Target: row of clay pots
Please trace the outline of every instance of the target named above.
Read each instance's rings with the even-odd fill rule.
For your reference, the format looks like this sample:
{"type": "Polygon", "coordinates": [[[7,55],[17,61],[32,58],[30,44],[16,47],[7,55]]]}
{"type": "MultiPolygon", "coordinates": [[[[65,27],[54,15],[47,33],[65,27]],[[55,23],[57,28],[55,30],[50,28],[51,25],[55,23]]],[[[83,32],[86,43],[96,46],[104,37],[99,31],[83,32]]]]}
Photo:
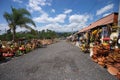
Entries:
{"type": "Polygon", "coordinates": [[[94,47],[93,48],[93,53],[92,60],[96,62],[100,65],[107,68],[108,72],[111,74],[116,76],[116,78],[117,76],[119,80],[120,78],[120,52],[119,54],[120,50],[120,49],[116,49],[111,52],[109,48],[104,49],[105,45],[104,47],[102,46],[96,46],[94,47]]]}
{"type": "Polygon", "coordinates": [[[45,39],[43,40],[39,40],[43,46],[44,45],[47,44],[48,45],[53,43],[53,40],[49,39],[45,39]]]}
{"type": "Polygon", "coordinates": [[[50,40],[39,40],[36,39],[32,40],[24,44],[19,44],[19,42],[17,43],[7,44],[7,41],[5,45],[5,41],[4,43],[1,47],[0,49],[0,53],[2,54],[0,57],[0,58],[4,57],[8,57],[19,56],[31,51],[32,50],[36,49],[37,48],[45,46],[43,45],[48,45],[53,43],[52,40],[48,39],[50,40]]]}

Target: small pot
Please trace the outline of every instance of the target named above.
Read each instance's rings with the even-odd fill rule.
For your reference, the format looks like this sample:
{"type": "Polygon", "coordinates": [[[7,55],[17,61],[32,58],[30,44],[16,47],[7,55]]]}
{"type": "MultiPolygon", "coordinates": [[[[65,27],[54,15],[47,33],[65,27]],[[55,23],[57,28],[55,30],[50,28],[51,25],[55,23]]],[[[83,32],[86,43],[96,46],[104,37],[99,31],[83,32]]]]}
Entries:
{"type": "Polygon", "coordinates": [[[112,66],[111,67],[107,67],[109,68],[107,69],[109,73],[113,75],[118,75],[116,74],[120,71],[118,69],[112,66]]]}

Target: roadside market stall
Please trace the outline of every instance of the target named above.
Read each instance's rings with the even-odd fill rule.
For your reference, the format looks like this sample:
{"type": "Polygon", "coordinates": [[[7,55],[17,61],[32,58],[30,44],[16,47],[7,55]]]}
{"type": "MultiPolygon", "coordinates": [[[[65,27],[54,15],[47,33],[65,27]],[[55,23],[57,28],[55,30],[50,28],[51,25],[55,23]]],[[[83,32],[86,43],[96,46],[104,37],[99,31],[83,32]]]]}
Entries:
{"type": "Polygon", "coordinates": [[[11,58],[15,56],[18,57],[16,56],[20,56],[26,54],[31,51],[36,49],[37,48],[46,47],[48,45],[52,44],[54,41],[55,40],[47,39],[42,40],[38,39],[27,40],[24,38],[20,38],[22,39],[17,40],[17,42],[9,41],[0,41],[0,61],[5,60],[7,58],[11,58]]]}
{"type": "Polygon", "coordinates": [[[118,15],[117,13],[113,13],[109,15],[100,19],[95,22],[94,22],[88,26],[89,27],[84,28],[77,33],[80,34],[81,34],[82,39],[80,40],[82,44],[81,43],[81,48],[80,48],[84,53],[84,50],[89,50],[91,59],[95,62],[104,67],[107,68],[107,69],[110,74],[117,76],[120,80],[120,36],[118,32],[119,28],[117,25],[118,15]],[[89,45],[89,47],[85,47],[85,45],[89,45]]]}

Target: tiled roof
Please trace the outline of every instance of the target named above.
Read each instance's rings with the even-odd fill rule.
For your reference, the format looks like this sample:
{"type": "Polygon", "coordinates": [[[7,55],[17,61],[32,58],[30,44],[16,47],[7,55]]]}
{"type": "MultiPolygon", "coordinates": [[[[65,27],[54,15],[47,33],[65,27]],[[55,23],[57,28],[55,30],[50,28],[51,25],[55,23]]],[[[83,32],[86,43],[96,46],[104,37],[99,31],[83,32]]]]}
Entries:
{"type": "Polygon", "coordinates": [[[78,33],[84,32],[96,27],[103,25],[106,25],[112,23],[117,23],[118,19],[118,13],[113,13],[109,15],[100,19],[95,22],[94,22],[87,27],[84,28],[79,31],[78,33]]]}

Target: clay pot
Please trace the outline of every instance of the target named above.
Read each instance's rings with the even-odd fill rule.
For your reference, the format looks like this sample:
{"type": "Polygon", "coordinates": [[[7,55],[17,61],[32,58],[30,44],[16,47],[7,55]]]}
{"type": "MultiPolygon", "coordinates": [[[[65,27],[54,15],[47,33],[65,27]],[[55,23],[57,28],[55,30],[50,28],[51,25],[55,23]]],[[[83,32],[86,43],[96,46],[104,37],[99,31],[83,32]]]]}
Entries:
{"type": "Polygon", "coordinates": [[[113,65],[111,64],[106,64],[107,68],[111,67],[113,65]]]}
{"type": "Polygon", "coordinates": [[[6,57],[7,55],[7,53],[3,53],[2,56],[6,57]]]}
{"type": "Polygon", "coordinates": [[[115,48],[114,51],[118,53],[119,53],[120,49],[119,48],[115,48]]]}
{"type": "Polygon", "coordinates": [[[120,80],[120,72],[118,72],[116,76],[119,80],[120,80]]]}
{"type": "Polygon", "coordinates": [[[120,63],[115,63],[114,65],[116,68],[120,70],[120,63]]]}
{"type": "Polygon", "coordinates": [[[12,57],[14,55],[11,53],[3,53],[3,56],[6,57],[12,57]]]}
{"type": "Polygon", "coordinates": [[[97,57],[94,55],[91,57],[94,62],[98,62],[97,57]]]}
{"type": "Polygon", "coordinates": [[[97,54],[97,49],[95,47],[93,50],[93,54],[97,54]]]}
{"type": "Polygon", "coordinates": [[[107,58],[107,61],[112,63],[113,62],[115,61],[111,58],[107,58]]]}
{"type": "Polygon", "coordinates": [[[101,62],[102,60],[101,56],[99,59],[98,57],[98,61],[101,62]]]}
{"type": "Polygon", "coordinates": [[[116,68],[111,66],[112,67],[108,67],[108,69],[107,69],[109,73],[113,75],[118,75],[116,74],[120,71],[116,68]]]}
{"type": "Polygon", "coordinates": [[[97,50],[98,54],[102,54],[103,52],[103,50],[98,50],[98,52],[97,50]]]}
{"type": "Polygon", "coordinates": [[[9,53],[8,56],[11,57],[14,55],[11,53],[9,53]]]}
{"type": "Polygon", "coordinates": [[[92,59],[93,61],[97,63],[99,61],[96,59],[92,59]]]}
{"type": "Polygon", "coordinates": [[[105,62],[105,57],[100,57],[99,56],[98,61],[103,62],[105,62]]]}
{"type": "Polygon", "coordinates": [[[120,58],[114,58],[114,62],[115,61],[119,63],[120,62],[120,58]]]}
{"type": "Polygon", "coordinates": [[[99,65],[104,67],[106,65],[102,62],[98,62],[99,65]]]}

